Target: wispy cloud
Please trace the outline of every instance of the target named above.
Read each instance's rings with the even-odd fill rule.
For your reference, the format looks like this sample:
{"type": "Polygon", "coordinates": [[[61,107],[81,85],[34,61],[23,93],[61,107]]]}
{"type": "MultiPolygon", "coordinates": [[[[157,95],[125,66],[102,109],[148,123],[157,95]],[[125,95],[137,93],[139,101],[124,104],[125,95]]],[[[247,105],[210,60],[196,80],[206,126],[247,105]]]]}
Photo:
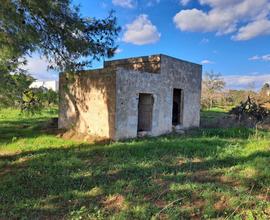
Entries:
{"type": "Polygon", "coordinates": [[[119,53],[123,52],[123,49],[119,48],[117,48],[115,52],[115,54],[119,54],[119,53]]]}
{"type": "Polygon", "coordinates": [[[263,61],[270,62],[270,54],[268,54],[260,56],[256,55],[254,56],[249,58],[248,60],[253,61],[260,61],[258,60],[263,61]]]}
{"type": "Polygon", "coordinates": [[[202,44],[208,44],[210,40],[208,38],[204,38],[199,42],[202,44]]]}
{"type": "Polygon", "coordinates": [[[140,14],[131,24],[126,24],[126,32],[125,32],[123,37],[123,41],[127,43],[132,43],[136,45],[142,45],[155,43],[160,40],[161,35],[158,31],[156,26],[152,24],[153,23],[149,20],[148,15],[144,14],[140,14]]]}
{"type": "Polygon", "coordinates": [[[184,6],[185,6],[192,0],[180,0],[180,4],[184,6]]]}
{"type": "Polygon", "coordinates": [[[148,0],[146,5],[149,7],[151,7],[155,5],[160,3],[160,0],[148,0]]]}
{"type": "Polygon", "coordinates": [[[235,89],[247,89],[250,84],[254,84],[256,88],[257,89],[261,88],[265,83],[270,83],[270,74],[264,74],[252,73],[254,74],[240,75],[233,75],[225,76],[223,77],[226,83],[226,87],[228,88],[235,89]]]}
{"type": "Polygon", "coordinates": [[[209,60],[205,59],[207,60],[203,60],[202,59],[201,64],[205,65],[210,64],[214,64],[214,62],[210,60],[209,60]]]}
{"type": "Polygon", "coordinates": [[[135,8],[137,4],[137,1],[133,0],[112,0],[112,3],[117,6],[124,7],[122,8],[127,8],[132,9],[130,8],[135,8]]]}

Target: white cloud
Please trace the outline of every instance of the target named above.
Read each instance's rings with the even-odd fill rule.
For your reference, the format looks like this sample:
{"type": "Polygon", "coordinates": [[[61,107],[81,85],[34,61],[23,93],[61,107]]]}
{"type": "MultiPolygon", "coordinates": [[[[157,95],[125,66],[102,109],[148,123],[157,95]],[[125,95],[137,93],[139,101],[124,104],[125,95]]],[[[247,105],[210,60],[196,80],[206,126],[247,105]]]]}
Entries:
{"type": "Polygon", "coordinates": [[[264,61],[270,61],[270,54],[266,54],[268,55],[264,55],[260,58],[264,61]]]}
{"type": "Polygon", "coordinates": [[[192,0],[180,0],[180,4],[184,6],[185,6],[192,0]]]}
{"type": "MultiPolygon", "coordinates": [[[[182,10],[175,15],[173,19],[176,25],[176,27],[183,31],[202,32],[214,32],[218,35],[230,34],[234,33],[233,39],[238,40],[248,40],[258,36],[270,34],[270,21],[268,18],[270,14],[270,4],[269,0],[222,0],[198,0],[201,5],[205,5],[211,8],[207,11],[200,10],[195,8],[191,9],[182,10]]],[[[181,0],[182,4],[186,4],[190,1],[186,0],[181,0]]]]}
{"type": "Polygon", "coordinates": [[[225,76],[223,77],[226,83],[226,87],[229,88],[239,89],[240,88],[246,89],[249,85],[254,84],[257,89],[261,88],[265,83],[270,83],[270,74],[261,74],[255,73],[257,74],[238,75],[233,75],[225,76]]]}
{"type": "Polygon", "coordinates": [[[209,39],[207,38],[203,38],[200,42],[201,44],[205,44],[209,43],[209,39]]]}
{"type": "Polygon", "coordinates": [[[155,5],[160,3],[160,0],[148,0],[146,5],[149,7],[151,7],[155,5]]]}
{"type": "Polygon", "coordinates": [[[248,60],[254,61],[259,60],[260,60],[260,57],[256,55],[254,56],[249,58],[248,60]]]}
{"type": "Polygon", "coordinates": [[[134,0],[112,0],[112,3],[117,6],[119,6],[125,8],[132,8],[136,7],[137,2],[134,0]]]}
{"type": "Polygon", "coordinates": [[[115,54],[119,54],[119,53],[123,52],[123,50],[119,48],[117,48],[115,52],[115,54]]]}
{"type": "Polygon", "coordinates": [[[205,65],[210,64],[214,64],[214,62],[209,60],[203,60],[202,59],[201,64],[205,65]]]}
{"type": "Polygon", "coordinates": [[[160,40],[161,35],[158,31],[156,26],[152,24],[153,23],[149,20],[148,15],[144,14],[140,14],[131,24],[126,24],[126,32],[125,32],[123,37],[123,41],[127,43],[132,43],[136,45],[142,45],[154,43],[160,40]]]}
{"type": "Polygon", "coordinates": [[[101,2],[101,7],[105,9],[108,7],[108,4],[104,2],[101,2]]]}
{"type": "Polygon", "coordinates": [[[240,28],[237,34],[234,36],[233,37],[234,40],[248,40],[253,38],[257,36],[270,34],[270,20],[264,19],[260,20],[258,20],[250,23],[245,26],[240,28]]]}
{"type": "Polygon", "coordinates": [[[38,55],[34,54],[32,57],[28,57],[27,60],[27,65],[21,66],[21,68],[27,70],[30,75],[39,80],[54,80],[58,78],[58,74],[57,72],[52,70],[48,70],[47,68],[49,64],[47,60],[43,57],[44,58],[40,58],[38,55]]]}
{"type": "Polygon", "coordinates": [[[249,58],[249,60],[254,61],[260,60],[263,61],[270,62],[270,54],[267,54],[265,55],[260,56],[256,55],[254,56],[249,58]]]}

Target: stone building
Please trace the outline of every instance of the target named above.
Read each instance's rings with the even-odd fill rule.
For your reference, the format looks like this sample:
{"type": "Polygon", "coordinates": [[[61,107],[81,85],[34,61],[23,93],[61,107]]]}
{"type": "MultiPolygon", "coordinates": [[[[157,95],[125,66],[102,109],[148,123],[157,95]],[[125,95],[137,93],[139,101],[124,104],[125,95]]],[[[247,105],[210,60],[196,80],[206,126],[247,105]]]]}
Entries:
{"type": "Polygon", "coordinates": [[[200,120],[200,103],[201,91],[202,69],[201,65],[181,60],[164,55],[155,55],[143,57],[133,58],[118,60],[104,62],[104,68],[100,69],[80,72],[73,74],[64,73],[60,75],[60,86],[59,84],[60,95],[59,128],[68,129],[74,129],[78,132],[115,140],[136,137],[142,133],[155,136],[171,132],[174,128],[183,129],[198,127],[200,120]]]}

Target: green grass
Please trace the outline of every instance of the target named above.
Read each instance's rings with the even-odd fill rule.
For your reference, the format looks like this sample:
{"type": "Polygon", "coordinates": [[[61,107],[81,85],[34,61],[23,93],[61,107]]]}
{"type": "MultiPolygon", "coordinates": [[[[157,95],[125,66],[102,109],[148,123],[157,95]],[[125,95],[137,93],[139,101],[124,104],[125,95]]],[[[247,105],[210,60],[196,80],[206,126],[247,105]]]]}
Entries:
{"type": "Polygon", "coordinates": [[[270,134],[266,132],[255,133],[253,129],[212,129],[195,131],[188,135],[182,136],[173,135],[114,143],[105,145],[99,144],[89,144],[82,142],[67,141],[48,133],[44,126],[51,117],[55,117],[56,113],[47,111],[40,115],[30,118],[20,116],[18,111],[9,109],[0,111],[0,219],[150,219],[207,219],[211,218],[248,219],[270,219],[270,213],[270,134]]]}
{"type": "Polygon", "coordinates": [[[216,118],[226,116],[226,115],[229,110],[227,109],[216,107],[217,108],[206,109],[202,111],[201,112],[201,116],[203,120],[212,120],[216,118]]]}

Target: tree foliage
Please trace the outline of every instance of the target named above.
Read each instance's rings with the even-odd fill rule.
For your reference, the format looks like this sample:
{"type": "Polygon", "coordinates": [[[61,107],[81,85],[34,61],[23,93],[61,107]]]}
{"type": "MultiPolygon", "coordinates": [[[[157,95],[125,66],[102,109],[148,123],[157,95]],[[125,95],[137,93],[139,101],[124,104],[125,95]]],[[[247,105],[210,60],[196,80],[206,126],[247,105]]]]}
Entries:
{"type": "Polygon", "coordinates": [[[116,23],[116,19],[113,13],[110,13],[107,18],[102,19],[88,18],[82,17],[78,7],[72,5],[70,0],[1,0],[0,15],[0,73],[8,73],[17,68],[20,63],[25,62],[24,57],[35,51],[39,52],[47,58],[50,63],[50,67],[62,71],[71,71],[81,69],[90,64],[93,59],[99,60],[102,57],[109,57],[113,56],[116,49],[115,40],[120,30],[116,23]]]}
{"type": "Polygon", "coordinates": [[[22,97],[22,101],[20,107],[22,112],[27,113],[25,114],[33,115],[38,113],[41,112],[43,106],[42,105],[42,101],[41,101],[38,89],[32,88],[34,89],[28,88],[30,89],[25,90],[22,97]]]}
{"type": "Polygon", "coordinates": [[[229,90],[224,92],[225,100],[225,104],[229,106],[236,106],[240,104],[242,102],[246,101],[248,98],[248,96],[253,97],[257,96],[255,91],[246,90],[240,89],[242,90],[229,90]]]}
{"type": "Polygon", "coordinates": [[[13,74],[3,73],[4,74],[0,74],[0,107],[19,107],[21,103],[24,91],[28,89],[31,84],[34,80],[34,78],[24,73],[17,73],[13,74]]]}
{"type": "Polygon", "coordinates": [[[58,93],[50,89],[44,88],[45,87],[42,87],[38,88],[30,88],[26,89],[23,93],[22,99],[19,107],[23,113],[25,113],[29,115],[32,115],[40,113],[42,109],[55,107],[58,103],[58,93]]]}
{"type": "Polygon", "coordinates": [[[268,102],[269,104],[270,100],[270,87],[269,83],[265,83],[261,89],[258,94],[258,101],[261,103],[266,103],[268,102]]]}
{"type": "Polygon", "coordinates": [[[1,84],[0,89],[0,107],[7,107],[18,108],[25,112],[29,114],[35,114],[41,111],[45,107],[55,107],[58,103],[58,93],[50,89],[42,88],[30,88],[30,85],[34,82],[34,78],[24,73],[17,73],[15,74],[0,74],[0,80],[1,84]]]}

